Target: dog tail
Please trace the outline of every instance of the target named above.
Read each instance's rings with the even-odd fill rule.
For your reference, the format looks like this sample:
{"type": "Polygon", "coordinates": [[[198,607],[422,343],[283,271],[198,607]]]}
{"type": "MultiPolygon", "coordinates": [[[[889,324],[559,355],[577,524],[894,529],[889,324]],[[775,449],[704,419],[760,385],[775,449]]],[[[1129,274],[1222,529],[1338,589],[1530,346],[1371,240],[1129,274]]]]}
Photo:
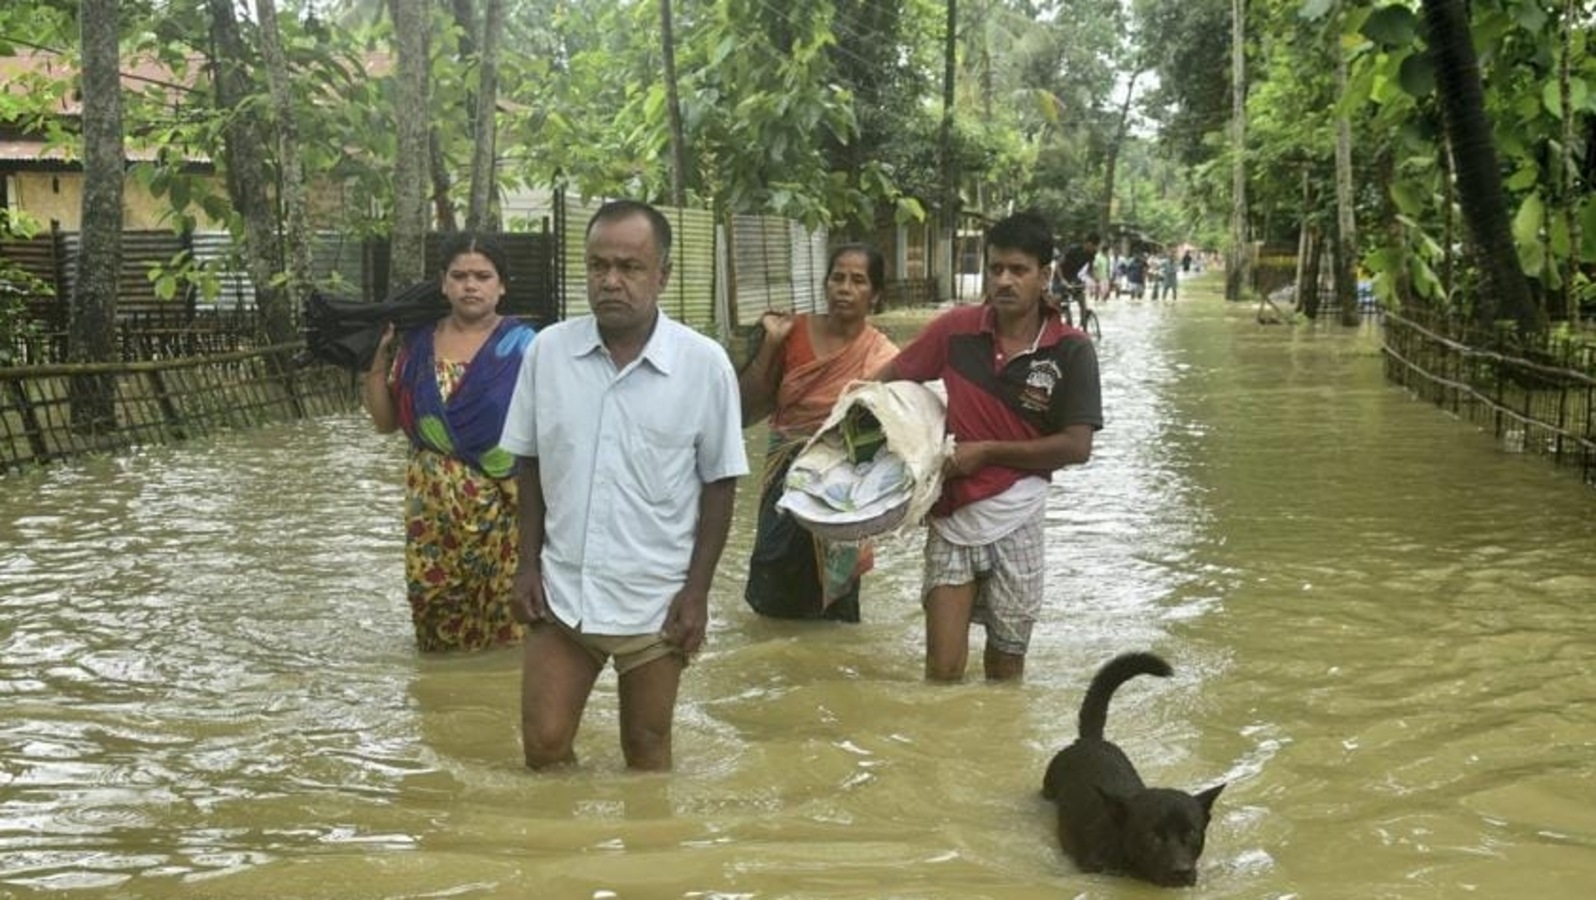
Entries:
{"type": "Polygon", "coordinates": [[[1117,656],[1102,667],[1092,680],[1080,710],[1078,732],[1080,739],[1103,740],[1109,700],[1120,685],[1138,675],[1171,676],[1172,670],[1168,663],[1158,656],[1147,652],[1135,652],[1117,656]]]}

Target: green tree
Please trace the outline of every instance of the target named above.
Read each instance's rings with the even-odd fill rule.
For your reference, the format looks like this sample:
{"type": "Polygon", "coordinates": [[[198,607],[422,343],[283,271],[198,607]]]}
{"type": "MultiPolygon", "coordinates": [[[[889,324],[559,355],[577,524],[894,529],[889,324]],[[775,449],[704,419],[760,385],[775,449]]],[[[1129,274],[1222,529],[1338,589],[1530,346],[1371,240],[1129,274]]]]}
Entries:
{"type": "Polygon", "coordinates": [[[313,287],[311,232],[303,165],[299,154],[300,128],[290,86],[291,76],[283,49],[275,0],[256,0],[257,24],[263,65],[268,80],[279,171],[278,187],[286,227],[283,241],[288,269],[286,281],[286,301],[292,310],[299,309],[313,287]]]}
{"type": "MultiPolygon", "coordinates": [[[[83,229],[72,296],[68,359],[74,362],[100,363],[113,361],[116,354],[114,322],[121,257],[124,152],[119,55],[119,0],[84,0],[79,9],[82,60],[81,77],[84,177],[82,204],[83,229]]],[[[115,428],[115,380],[110,374],[78,374],[70,381],[69,390],[73,430],[90,435],[115,428]]]]}
{"type": "Polygon", "coordinates": [[[1435,54],[1437,83],[1448,141],[1455,163],[1464,217],[1478,250],[1482,271],[1482,290],[1475,306],[1476,317],[1484,323],[1493,322],[1499,313],[1516,320],[1525,331],[1543,328],[1514,252],[1505,196],[1497,165],[1491,126],[1487,118],[1482,86],[1465,0],[1423,0],[1424,16],[1431,50],[1435,54]]]}
{"type": "Polygon", "coordinates": [[[218,107],[232,113],[220,119],[224,169],[229,197],[242,222],[247,269],[255,289],[263,341],[269,344],[283,344],[295,340],[294,311],[279,274],[283,271],[283,255],[276,207],[273,202],[266,152],[269,142],[260,114],[263,109],[253,85],[249,63],[253,56],[247,47],[231,0],[207,0],[214,53],[210,60],[215,101],[218,107]]]}
{"type": "Polygon", "coordinates": [[[393,223],[390,249],[389,286],[395,289],[420,281],[424,274],[424,241],[427,225],[425,197],[430,153],[427,114],[427,91],[429,64],[426,35],[428,19],[425,0],[388,0],[393,26],[396,71],[394,101],[394,118],[397,124],[397,141],[393,181],[393,223]]]}
{"type": "Polygon", "coordinates": [[[470,131],[473,147],[470,172],[470,196],[466,221],[467,228],[477,230],[489,229],[497,221],[491,206],[497,194],[497,155],[500,37],[504,28],[505,0],[486,0],[474,42],[479,79],[474,99],[473,124],[470,131]]]}

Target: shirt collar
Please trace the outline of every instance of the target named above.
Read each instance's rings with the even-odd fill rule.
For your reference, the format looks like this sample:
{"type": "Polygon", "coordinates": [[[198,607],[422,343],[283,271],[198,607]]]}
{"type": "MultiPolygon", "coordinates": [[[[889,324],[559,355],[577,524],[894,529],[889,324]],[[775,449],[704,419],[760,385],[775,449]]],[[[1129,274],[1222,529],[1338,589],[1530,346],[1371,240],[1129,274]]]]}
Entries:
{"type": "MultiPolygon", "coordinates": [[[[662,374],[669,375],[679,355],[680,345],[679,326],[660,308],[653,332],[638,357],[638,362],[645,362],[662,374]]],[[[606,351],[599,333],[595,316],[587,315],[575,323],[580,330],[580,339],[574,343],[572,355],[578,357],[606,351]]]]}
{"type": "MultiPolygon", "coordinates": [[[[1040,338],[1037,343],[1038,347],[1050,345],[1063,337],[1066,327],[1059,311],[1044,301],[1042,305],[1042,325],[1040,338]]],[[[996,323],[996,309],[989,304],[983,304],[979,328],[982,332],[995,335],[996,323]]]]}

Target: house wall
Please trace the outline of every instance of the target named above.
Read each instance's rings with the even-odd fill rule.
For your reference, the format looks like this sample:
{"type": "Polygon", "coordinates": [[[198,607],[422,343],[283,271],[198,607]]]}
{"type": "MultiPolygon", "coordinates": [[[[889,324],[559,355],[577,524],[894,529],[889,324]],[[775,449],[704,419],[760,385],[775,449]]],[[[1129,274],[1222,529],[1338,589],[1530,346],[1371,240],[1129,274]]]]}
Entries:
{"type": "MultiPolygon", "coordinates": [[[[7,174],[7,199],[12,210],[25,213],[46,228],[54,221],[62,231],[81,231],[83,175],[77,172],[47,172],[21,171],[7,174]]],[[[170,205],[166,200],[154,198],[143,185],[130,178],[124,181],[123,202],[124,230],[154,230],[172,227],[170,205]]],[[[212,230],[222,227],[206,218],[196,207],[193,211],[200,230],[212,230]]]]}

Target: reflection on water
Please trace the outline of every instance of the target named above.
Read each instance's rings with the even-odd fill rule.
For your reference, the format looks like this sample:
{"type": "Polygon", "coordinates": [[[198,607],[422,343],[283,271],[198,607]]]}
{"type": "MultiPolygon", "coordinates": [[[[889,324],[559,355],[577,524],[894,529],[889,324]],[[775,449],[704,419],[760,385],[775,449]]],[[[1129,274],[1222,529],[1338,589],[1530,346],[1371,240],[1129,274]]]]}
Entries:
{"type": "Polygon", "coordinates": [[[516,652],[420,659],[404,607],[398,518],[402,449],[351,415],[5,478],[0,505],[0,893],[76,889],[105,896],[924,897],[1155,896],[1152,889],[1073,872],[1052,843],[1048,812],[1035,795],[1048,755],[1071,736],[1083,685],[1099,662],[1122,650],[1153,648],[1175,663],[1176,678],[1135,680],[1116,697],[1108,726],[1151,782],[1194,788],[1227,779],[1196,894],[1219,897],[1583,896],[1596,868],[1592,607],[1596,586],[1596,499],[1565,475],[1493,449],[1489,438],[1383,386],[1370,337],[1328,328],[1264,329],[1204,293],[1175,307],[1115,302],[1102,309],[1106,428],[1091,464],[1056,480],[1049,517],[1051,613],[1039,628],[1023,686],[922,684],[918,536],[887,541],[865,594],[862,626],[759,621],[739,600],[755,496],[746,485],[717,588],[710,646],[685,678],[673,775],[626,775],[619,759],[612,674],[600,681],[579,742],[580,770],[541,778],[519,768],[516,652]]]}

